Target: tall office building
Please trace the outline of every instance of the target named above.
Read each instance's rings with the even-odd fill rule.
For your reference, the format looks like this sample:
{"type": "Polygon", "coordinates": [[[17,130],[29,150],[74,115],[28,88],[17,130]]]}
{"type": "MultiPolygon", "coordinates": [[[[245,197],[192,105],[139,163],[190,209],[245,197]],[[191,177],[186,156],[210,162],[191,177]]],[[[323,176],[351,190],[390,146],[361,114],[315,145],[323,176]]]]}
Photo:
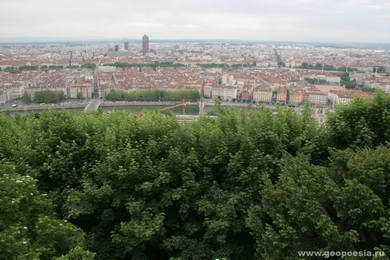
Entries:
{"type": "Polygon", "coordinates": [[[142,39],[142,43],[143,43],[142,45],[143,55],[146,55],[149,51],[149,37],[146,35],[144,35],[142,39]]]}
{"type": "Polygon", "coordinates": [[[115,52],[118,52],[119,50],[119,45],[115,45],[115,52]]]}
{"type": "Polygon", "coordinates": [[[124,48],[125,50],[129,50],[129,42],[124,42],[124,48]]]}

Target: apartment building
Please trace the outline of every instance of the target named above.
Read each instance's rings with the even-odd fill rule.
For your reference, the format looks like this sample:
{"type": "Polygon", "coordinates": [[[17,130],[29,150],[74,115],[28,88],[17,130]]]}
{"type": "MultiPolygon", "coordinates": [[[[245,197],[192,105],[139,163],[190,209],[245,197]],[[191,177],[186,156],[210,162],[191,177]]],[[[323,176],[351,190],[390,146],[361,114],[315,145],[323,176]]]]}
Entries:
{"type": "Polygon", "coordinates": [[[326,106],[328,102],[328,96],[326,93],[318,91],[308,91],[307,93],[306,91],[307,100],[312,104],[318,106],[326,106]]]}
{"type": "Polygon", "coordinates": [[[330,91],[328,94],[328,98],[330,103],[334,106],[341,104],[347,104],[351,102],[355,97],[360,97],[365,98],[369,96],[370,95],[362,91],[356,90],[355,90],[335,91],[337,90],[334,91],[330,91]]]}
{"type": "Polygon", "coordinates": [[[276,103],[281,104],[286,104],[287,102],[288,92],[287,88],[283,87],[279,88],[278,88],[276,92],[276,103]]]}
{"type": "Polygon", "coordinates": [[[304,94],[302,90],[290,90],[289,93],[289,105],[293,106],[297,106],[302,104],[304,101],[304,94]]]}
{"type": "Polygon", "coordinates": [[[253,93],[253,100],[257,102],[267,103],[271,103],[272,102],[272,98],[273,94],[272,89],[269,87],[259,87],[255,89],[253,93]]]}
{"type": "Polygon", "coordinates": [[[237,99],[237,88],[232,86],[213,86],[212,89],[212,97],[214,98],[218,98],[222,100],[230,100],[237,99]]]}
{"type": "Polygon", "coordinates": [[[7,102],[7,98],[6,91],[4,89],[0,89],[0,104],[3,104],[7,102]]]}
{"type": "Polygon", "coordinates": [[[72,83],[67,89],[67,90],[66,94],[68,98],[83,98],[87,99],[92,98],[93,90],[94,92],[93,84],[91,83],[72,83]]]}

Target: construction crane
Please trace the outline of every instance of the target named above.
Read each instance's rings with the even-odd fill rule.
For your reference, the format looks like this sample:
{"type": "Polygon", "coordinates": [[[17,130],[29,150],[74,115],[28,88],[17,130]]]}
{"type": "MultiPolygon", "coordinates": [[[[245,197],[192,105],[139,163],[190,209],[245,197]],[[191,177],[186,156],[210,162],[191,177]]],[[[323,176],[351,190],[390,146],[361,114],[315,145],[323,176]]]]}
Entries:
{"type": "MultiPolygon", "coordinates": [[[[179,107],[183,107],[183,114],[185,114],[185,108],[187,104],[188,103],[185,102],[171,106],[162,108],[158,110],[160,112],[165,111],[179,107]]],[[[145,113],[141,111],[142,112],[138,112],[134,113],[135,115],[139,117],[143,117],[145,114],[145,113]]]]}
{"type": "Polygon", "coordinates": [[[185,109],[187,105],[187,103],[183,101],[183,103],[178,104],[171,106],[159,109],[160,112],[172,109],[179,107],[183,107],[183,114],[185,114],[185,109]]]}

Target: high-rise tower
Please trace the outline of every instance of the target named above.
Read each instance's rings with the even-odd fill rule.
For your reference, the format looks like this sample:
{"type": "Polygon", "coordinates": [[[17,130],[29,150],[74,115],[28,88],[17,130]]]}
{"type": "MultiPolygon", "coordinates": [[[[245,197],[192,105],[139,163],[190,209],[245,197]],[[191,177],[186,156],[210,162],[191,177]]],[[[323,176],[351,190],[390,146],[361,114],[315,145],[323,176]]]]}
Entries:
{"type": "Polygon", "coordinates": [[[124,42],[124,48],[125,50],[129,50],[129,42],[124,42]]]}
{"type": "Polygon", "coordinates": [[[143,55],[146,55],[149,51],[149,37],[146,35],[144,35],[142,39],[142,47],[143,55]]]}

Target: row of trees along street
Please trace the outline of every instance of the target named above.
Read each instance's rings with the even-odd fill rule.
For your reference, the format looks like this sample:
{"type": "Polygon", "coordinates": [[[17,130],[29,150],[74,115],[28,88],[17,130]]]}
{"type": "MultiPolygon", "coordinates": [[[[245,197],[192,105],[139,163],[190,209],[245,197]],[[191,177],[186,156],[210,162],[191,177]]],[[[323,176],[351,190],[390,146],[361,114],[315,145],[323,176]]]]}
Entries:
{"type": "Polygon", "coordinates": [[[32,103],[59,103],[65,101],[66,98],[63,91],[58,91],[47,90],[43,91],[39,91],[35,92],[33,96],[25,91],[24,95],[22,97],[22,101],[27,104],[32,103]]]}
{"type": "Polygon", "coordinates": [[[3,69],[0,68],[0,72],[2,70],[6,72],[15,73],[21,73],[24,71],[42,70],[45,71],[52,70],[71,69],[75,69],[79,68],[84,69],[94,69],[96,68],[96,64],[82,64],[80,65],[71,65],[67,66],[63,65],[41,65],[43,66],[34,65],[14,66],[6,67],[3,69]]]}
{"type": "Polygon", "coordinates": [[[194,102],[200,99],[200,95],[198,91],[179,90],[173,91],[152,90],[134,91],[127,92],[125,91],[116,90],[111,90],[106,97],[107,100],[112,101],[182,101],[182,100],[194,102]]]}
{"type": "MultiPolygon", "coordinates": [[[[117,90],[112,90],[106,97],[107,100],[112,101],[184,101],[196,102],[200,97],[199,91],[189,91],[185,90],[181,91],[167,91],[155,90],[133,91],[129,92],[117,90]]],[[[58,103],[62,102],[66,100],[66,98],[63,91],[44,90],[46,91],[37,91],[32,95],[26,92],[21,99],[24,103],[28,104],[33,103],[58,103]]],[[[78,94],[78,99],[82,99],[81,93],[78,94]]]]}

